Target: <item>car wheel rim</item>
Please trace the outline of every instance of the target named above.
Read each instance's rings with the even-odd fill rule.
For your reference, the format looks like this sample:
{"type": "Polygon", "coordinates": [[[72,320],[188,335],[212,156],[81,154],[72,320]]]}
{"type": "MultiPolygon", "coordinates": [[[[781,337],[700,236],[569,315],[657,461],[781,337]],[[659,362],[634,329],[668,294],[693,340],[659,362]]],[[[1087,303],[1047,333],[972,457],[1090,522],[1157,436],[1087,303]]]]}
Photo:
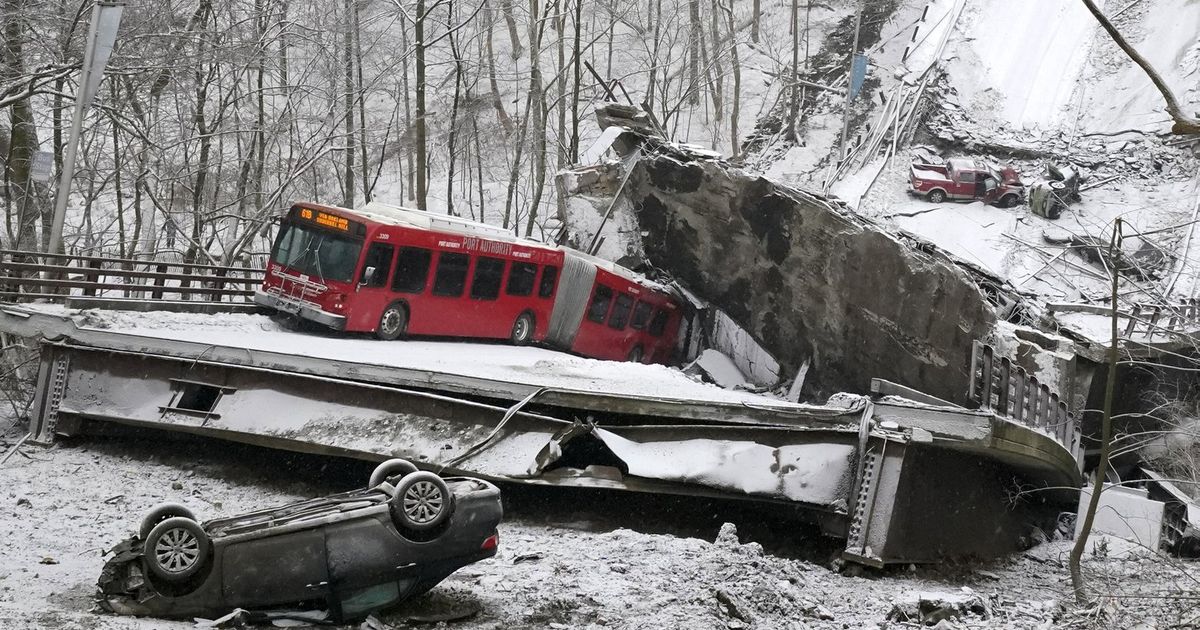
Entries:
{"type": "Polygon", "coordinates": [[[441,490],[432,482],[422,481],[415,483],[406,490],[404,496],[404,512],[411,521],[418,524],[430,523],[438,517],[443,509],[444,501],[441,490]]]}
{"type": "Polygon", "coordinates": [[[518,341],[523,341],[527,338],[529,326],[527,318],[522,317],[517,320],[514,336],[518,341]]]}
{"type": "Polygon", "coordinates": [[[386,334],[393,334],[398,328],[400,316],[398,312],[394,310],[389,310],[384,313],[381,327],[386,334]]]}
{"type": "Polygon", "coordinates": [[[164,533],[155,544],[155,557],[160,567],[171,573],[180,573],[186,571],[196,564],[200,556],[199,542],[193,533],[183,528],[174,528],[164,533]]]}

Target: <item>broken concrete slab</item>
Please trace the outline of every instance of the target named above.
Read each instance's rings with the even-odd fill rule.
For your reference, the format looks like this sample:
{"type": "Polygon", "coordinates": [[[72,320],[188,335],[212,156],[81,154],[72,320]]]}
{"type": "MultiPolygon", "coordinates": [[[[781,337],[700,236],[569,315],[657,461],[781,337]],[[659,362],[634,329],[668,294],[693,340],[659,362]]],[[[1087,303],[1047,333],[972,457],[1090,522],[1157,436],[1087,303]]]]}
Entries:
{"type": "Polygon", "coordinates": [[[892,380],[959,403],[966,389],[970,341],[988,335],[996,321],[996,306],[969,273],[936,251],[927,251],[888,233],[820,196],[794,189],[710,159],[690,159],[682,154],[646,157],[635,164],[624,194],[631,202],[641,226],[646,257],[740,323],[791,372],[811,359],[805,389],[819,398],[840,390],[867,392],[871,376],[892,380]]]}
{"type": "MultiPolygon", "coordinates": [[[[1165,503],[1149,498],[1146,490],[1106,483],[1100,496],[1091,531],[1094,534],[1115,536],[1154,551],[1160,548],[1163,526],[1165,503]]],[[[1093,488],[1089,486],[1080,489],[1078,514],[1084,514],[1090,504],[1093,488]]],[[[1077,518],[1076,535],[1081,534],[1084,518],[1077,518]]]]}

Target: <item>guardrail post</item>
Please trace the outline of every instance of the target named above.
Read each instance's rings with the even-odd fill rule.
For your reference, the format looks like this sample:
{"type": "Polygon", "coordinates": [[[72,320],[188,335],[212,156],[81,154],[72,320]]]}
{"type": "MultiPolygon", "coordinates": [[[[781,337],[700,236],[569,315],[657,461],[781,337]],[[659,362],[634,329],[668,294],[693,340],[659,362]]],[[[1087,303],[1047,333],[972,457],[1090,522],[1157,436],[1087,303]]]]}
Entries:
{"type": "MultiPolygon", "coordinates": [[[[85,266],[89,271],[84,272],[84,278],[86,282],[94,283],[98,283],[100,276],[99,271],[101,268],[101,261],[88,261],[85,266]]],[[[92,286],[83,288],[83,295],[88,296],[95,296],[97,291],[96,287],[92,286]]]]}
{"type": "MultiPolygon", "coordinates": [[[[218,269],[213,277],[212,284],[213,288],[221,290],[226,286],[225,278],[227,274],[227,269],[218,269]]],[[[215,292],[211,294],[210,301],[218,302],[222,300],[222,294],[219,292],[215,292]]]]}
{"type": "MultiPolygon", "coordinates": [[[[180,289],[179,294],[181,300],[186,301],[190,300],[192,293],[186,289],[191,286],[191,278],[180,279],[180,289]]],[[[182,274],[185,276],[189,276],[193,273],[190,267],[182,267],[182,274]]]]}
{"type": "Polygon", "coordinates": [[[982,408],[990,410],[993,408],[992,398],[994,377],[993,368],[994,350],[989,346],[985,345],[982,350],[981,357],[982,386],[980,394],[982,408]]]}
{"type": "MultiPolygon", "coordinates": [[[[162,289],[166,279],[162,277],[155,277],[152,284],[157,288],[151,292],[151,298],[157,300],[162,298],[164,293],[162,289]]],[[[163,274],[167,273],[168,267],[166,264],[160,264],[155,267],[156,272],[163,274]]]]}
{"type": "Polygon", "coordinates": [[[998,393],[996,407],[999,412],[1006,415],[1010,415],[1010,373],[1012,369],[1012,364],[1010,358],[1004,357],[1000,360],[1000,365],[997,376],[999,381],[997,389],[998,393]]]}

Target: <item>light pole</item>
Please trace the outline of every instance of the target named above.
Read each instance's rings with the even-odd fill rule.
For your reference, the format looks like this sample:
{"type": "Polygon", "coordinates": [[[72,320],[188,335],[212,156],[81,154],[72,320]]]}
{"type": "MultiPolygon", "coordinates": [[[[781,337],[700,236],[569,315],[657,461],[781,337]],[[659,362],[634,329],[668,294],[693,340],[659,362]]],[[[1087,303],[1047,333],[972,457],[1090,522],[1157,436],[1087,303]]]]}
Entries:
{"type": "Polygon", "coordinates": [[[84,113],[97,92],[114,45],[117,31],[123,10],[123,5],[103,0],[95,4],[85,46],[85,53],[77,92],[72,124],[57,189],[54,214],[49,242],[50,254],[60,254],[64,252],[62,235],[67,204],[74,174],[78,143],[84,113]]]}

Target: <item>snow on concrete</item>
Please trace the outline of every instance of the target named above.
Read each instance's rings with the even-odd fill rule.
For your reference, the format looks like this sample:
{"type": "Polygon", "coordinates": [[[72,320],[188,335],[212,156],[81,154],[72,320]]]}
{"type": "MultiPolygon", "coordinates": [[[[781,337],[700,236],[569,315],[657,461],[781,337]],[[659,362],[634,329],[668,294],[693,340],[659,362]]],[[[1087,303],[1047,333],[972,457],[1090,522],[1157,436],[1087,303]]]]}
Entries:
{"type": "Polygon", "coordinates": [[[300,353],[313,358],[363,363],[408,369],[437,371],[451,374],[569,390],[671,399],[795,407],[791,403],[752,393],[728,390],[694,380],[676,369],[665,366],[597,360],[543,348],[457,341],[408,340],[385,342],[360,336],[289,331],[267,316],[236,314],[204,315],[162,312],[136,313],[96,310],[72,311],[51,305],[38,305],[43,311],[72,314],[78,326],[136,335],[160,337],[203,344],[211,344],[282,353],[300,353]]]}
{"type": "Polygon", "coordinates": [[[724,388],[732,388],[747,385],[746,379],[733,360],[720,351],[709,348],[702,351],[695,362],[715,383],[724,388]]]}

